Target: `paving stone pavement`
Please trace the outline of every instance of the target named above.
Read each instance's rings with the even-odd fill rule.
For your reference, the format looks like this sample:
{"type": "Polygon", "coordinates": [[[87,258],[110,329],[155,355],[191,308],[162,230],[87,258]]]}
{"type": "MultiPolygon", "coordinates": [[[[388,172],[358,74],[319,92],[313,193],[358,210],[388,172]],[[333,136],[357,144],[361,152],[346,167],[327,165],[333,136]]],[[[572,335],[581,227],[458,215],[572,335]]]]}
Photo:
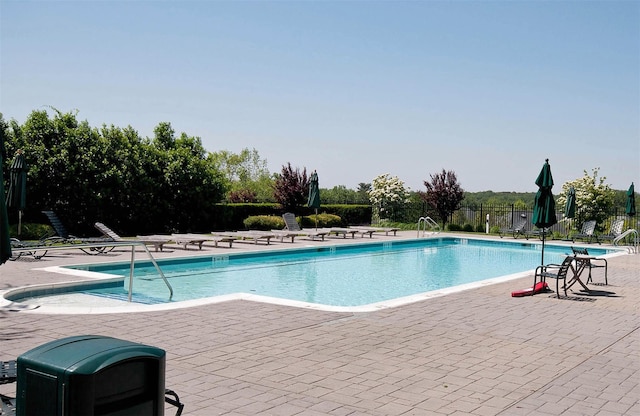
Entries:
{"type": "MultiPolygon", "coordinates": [[[[151,345],[167,350],[166,386],[176,391],[185,405],[184,415],[334,415],[338,416],[429,415],[640,415],[640,321],[638,312],[640,293],[640,254],[609,258],[609,286],[592,285],[591,294],[573,293],[566,299],[556,299],[554,294],[540,294],[532,297],[512,298],[509,292],[531,285],[529,277],[447,295],[393,308],[365,313],[328,312],[240,300],[168,311],[79,315],[0,311],[0,360],[9,360],[45,342],[73,335],[99,334],[151,345]]],[[[20,260],[0,266],[0,290],[21,285],[68,280],[41,270],[45,266],[82,261],[100,261],[126,258],[127,253],[91,257],[77,253],[63,253],[37,261],[20,260]]],[[[157,253],[157,257],[203,253],[176,249],[171,253],[157,253]]],[[[15,385],[3,385],[0,393],[15,394],[15,385]]],[[[254,250],[252,245],[234,244],[234,250],[254,250]]],[[[327,243],[307,241],[301,244],[328,244],[344,242],[333,238],[327,243]]],[[[300,247],[296,244],[272,244],[273,248],[300,247]]],[[[225,252],[224,248],[206,247],[207,252],[225,252]]],[[[167,415],[176,411],[167,406],[167,415]]]]}

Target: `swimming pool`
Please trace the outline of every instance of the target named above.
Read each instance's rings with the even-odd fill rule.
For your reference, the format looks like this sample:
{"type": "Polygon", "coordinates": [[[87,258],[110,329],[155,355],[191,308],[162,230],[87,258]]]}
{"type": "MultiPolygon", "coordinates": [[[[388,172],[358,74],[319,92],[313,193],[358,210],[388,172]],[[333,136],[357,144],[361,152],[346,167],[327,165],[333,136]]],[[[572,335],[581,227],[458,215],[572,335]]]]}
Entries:
{"type": "MultiPolygon", "coordinates": [[[[268,299],[296,306],[316,307],[332,310],[371,310],[447,293],[474,285],[519,277],[540,264],[541,246],[538,242],[509,242],[448,237],[405,240],[335,246],[323,246],[276,251],[194,257],[162,260],[158,262],[168,280],[174,288],[174,296],[170,301],[168,289],[150,262],[136,262],[132,299],[137,304],[153,305],[216,298],[221,299],[238,298],[262,300],[268,299]]],[[[90,265],[78,265],[66,268],[112,278],[105,281],[60,289],[50,288],[43,292],[36,289],[12,296],[12,300],[32,300],[36,297],[44,301],[43,295],[66,296],[71,293],[102,299],[126,300],[128,295],[130,263],[106,263],[90,265]]],[[[548,244],[545,248],[545,263],[559,263],[570,251],[570,247],[548,244]]],[[[614,250],[590,248],[590,252],[598,256],[609,254],[614,250]]]]}

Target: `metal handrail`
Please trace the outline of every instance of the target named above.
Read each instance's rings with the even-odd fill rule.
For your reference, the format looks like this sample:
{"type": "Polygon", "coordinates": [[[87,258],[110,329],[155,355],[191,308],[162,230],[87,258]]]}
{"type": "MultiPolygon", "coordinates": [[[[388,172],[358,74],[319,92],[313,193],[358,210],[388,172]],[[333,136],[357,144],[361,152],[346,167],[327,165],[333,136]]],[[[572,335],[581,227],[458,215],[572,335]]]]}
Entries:
{"type": "Polygon", "coordinates": [[[427,224],[429,224],[431,231],[432,234],[436,234],[440,232],[441,229],[438,223],[436,222],[431,218],[427,216],[425,217],[420,217],[417,224],[417,236],[420,237],[420,233],[421,229],[420,226],[422,223],[423,238],[426,234],[426,230],[427,224]]]}
{"type": "Polygon", "coordinates": [[[113,242],[104,242],[57,245],[35,246],[12,248],[12,252],[31,252],[41,250],[47,251],[52,250],[86,249],[98,248],[102,247],[106,248],[117,247],[131,247],[130,275],[128,293],[128,301],[131,302],[132,298],[134,272],[135,262],[135,248],[139,246],[143,248],[146,253],[168,288],[170,293],[169,300],[172,299],[174,292],[172,287],[144,242],[138,241],[115,241],[113,242]]]}
{"type": "Polygon", "coordinates": [[[633,229],[629,229],[624,232],[615,238],[612,243],[614,245],[618,245],[618,243],[624,239],[629,235],[633,235],[633,244],[631,248],[628,250],[632,250],[632,252],[637,254],[638,252],[638,247],[639,235],[637,230],[633,229]]]}

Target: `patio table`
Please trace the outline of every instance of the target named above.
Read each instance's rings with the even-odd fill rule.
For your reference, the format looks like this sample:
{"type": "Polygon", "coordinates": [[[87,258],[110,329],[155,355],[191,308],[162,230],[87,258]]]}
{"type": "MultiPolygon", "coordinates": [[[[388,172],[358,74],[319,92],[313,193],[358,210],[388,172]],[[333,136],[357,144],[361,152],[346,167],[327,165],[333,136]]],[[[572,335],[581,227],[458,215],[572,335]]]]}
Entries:
{"type": "Polygon", "coordinates": [[[565,289],[567,290],[577,283],[586,291],[589,292],[590,290],[586,285],[580,278],[585,269],[590,269],[590,259],[584,256],[575,255],[577,256],[573,256],[574,261],[570,267],[570,269],[573,273],[573,276],[565,284],[565,289]]]}

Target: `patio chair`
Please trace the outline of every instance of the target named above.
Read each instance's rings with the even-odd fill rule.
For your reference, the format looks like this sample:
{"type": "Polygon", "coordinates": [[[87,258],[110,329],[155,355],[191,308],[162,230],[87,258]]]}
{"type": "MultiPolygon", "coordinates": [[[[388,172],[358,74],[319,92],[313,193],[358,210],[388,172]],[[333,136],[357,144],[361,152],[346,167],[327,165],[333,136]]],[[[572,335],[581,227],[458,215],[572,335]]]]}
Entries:
{"type": "MultiPolygon", "coordinates": [[[[151,235],[149,236],[137,236],[134,241],[140,241],[146,245],[150,245],[154,246],[156,253],[158,250],[163,251],[164,245],[172,241],[171,237],[167,236],[151,235]]],[[[94,227],[102,233],[106,237],[110,238],[116,242],[125,242],[127,241],[110,228],[100,222],[95,222],[94,227]]]]}
{"type": "Polygon", "coordinates": [[[499,230],[499,234],[500,238],[507,234],[511,234],[515,239],[519,234],[526,237],[525,230],[527,220],[526,218],[522,218],[510,228],[504,228],[499,230]]]}
{"type": "MultiPolygon", "coordinates": [[[[44,245],[60,244],[81,244],[104,243],[113,242],[114,240],[109,237],[77,237],[69,233],[54,211],[42,211],[42,213],[46,215],[56,234],[43,240],[44,245]]],[[[101,246],[90,247],[88,248],[80,247],[78,248],[87,254],[94,255],[104,253],[113,249],[115,247],[101,246]]]]}
{"type": "Polygon", "coordinates": [[[599,241],[611,241],[611,242],[621,235],[624,224],[624,219],[617,219],[612,222],[608,233],[599,235],[597,237],[599,241]]]}
{"type": "Polygon", "coordinates": [[[317,237],[320,237],[324,242],[324,238],[330,231],[322,229],[317,230],[305,229],[300,228],[293,213],[286,213],[282,215],[285,223],[285,227],[288,231],[298,233],[296,234],[307,236],[313,240],[317,237]]]}
{"type": "Polygon", "coordinates": [[[575,257],[581,258],[585,262],[585,266],[589,268],[589,274],[587,279],[587,283],[592,283],[592,269],[597,268],[604,268],[605,285],[608,285],[608,264],[606,258],[599,258],[589,255],[587,248],[578,248],[572,246],[571,248],[575,257]]]}
{"type": "MultiPolygon", "coordinates": [[[[572,264],[574,260],[574,256],[567,256],[560,265],[556,264],[541,265],[536,268],[534,276],[534,283],[533,287],[535,287],[539,277],[541,282],[546,282],[546,278],[551,278],[556,279],[556,293],[558,298],[560,298],[559,289],[559,283],[562,279],[563,283],[562,289],[563,288],[566,297],[567,293],[567,275],[570,268],[572,268],[572,264]]],[[[573,285],[573,282],[569,283],[573,285]]]]}
{"type": "Polygon", "coordinates": [[[596,222],[595,220],[590,220],[583,223],[580,233],[574,234],[571,238],[574,243],[576,239],[587,240],[588,243],[591,243],[592,239],[596,237],[596,241],[600,244],[598,238],[595,234],[595,230],[596,222]]]}

